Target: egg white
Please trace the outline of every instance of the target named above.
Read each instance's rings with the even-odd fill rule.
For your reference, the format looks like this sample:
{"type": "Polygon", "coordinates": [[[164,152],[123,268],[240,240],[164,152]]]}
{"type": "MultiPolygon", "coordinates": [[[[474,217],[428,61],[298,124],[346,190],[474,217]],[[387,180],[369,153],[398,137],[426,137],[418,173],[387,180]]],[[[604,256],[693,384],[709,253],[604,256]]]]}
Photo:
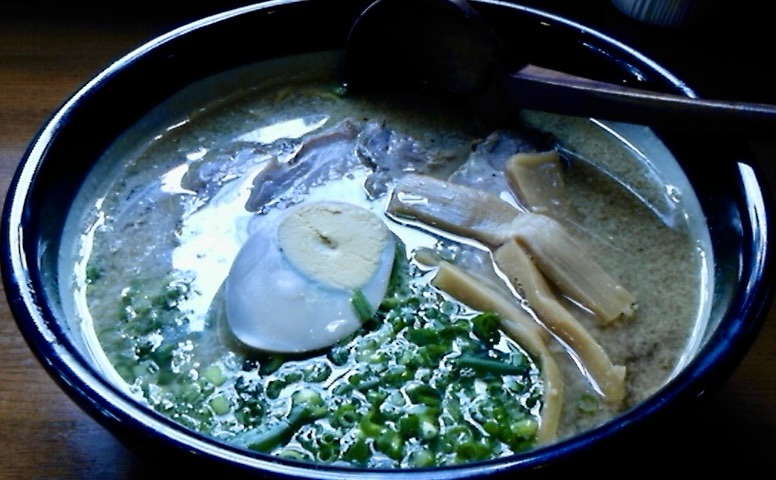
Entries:
{"type": "MultiPolygon", "coordinates": [[[[372,275],[362,275],[357,285],[347,281],[333,282],[322,273],[316,278],[315,269],[307,268],[320,259],[317,252],[307,260],[308,264],[300,264],[300,255],[293,255],[293,262],[285,253],[278,233],[284,222],[298,207],[293,208],[256,225],[255,230],[237,254],[225,283],[224,294],[227,323],[235,337],[245,345],[263,351],[281,353],[300,353],[325,348],[356,332],[362,324],[350,301],[356,288],[360,289],[374,311],[385,295],[392,270],[395,247],[393,236],[379,218],[367,210],[350,205],[350,209],[356,209],[373,217],[385,231],[386,242],[377,250],[379,258],[374,265],[372,275]]],[[[345,261],[358,254],[359,242],[343,242],[336,247],[342,249],[341,256],[345,261]]],[[[346,273],[353,265],[337,265],[332,264],[330,268],[339,268],[346,273]]],[[[353,224],[352,229],[356,234],[364,225],[353,224]]]]}

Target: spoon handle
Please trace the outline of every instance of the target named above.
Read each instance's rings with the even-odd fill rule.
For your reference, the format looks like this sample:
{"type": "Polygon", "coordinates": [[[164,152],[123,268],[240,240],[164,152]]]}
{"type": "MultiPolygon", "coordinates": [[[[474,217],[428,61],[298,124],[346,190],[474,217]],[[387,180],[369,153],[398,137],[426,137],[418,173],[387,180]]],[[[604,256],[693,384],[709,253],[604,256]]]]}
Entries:
{"type": "Polygon", "coordinates": [[[520,70],[507,76],[506,93],[515,104],[523,108],[629,122],[686,131],[722,132],[739,134],[752,138],[776,138],[776,105],[707,100],[641,90],[588,79],[532,65],[528,65],[520,70]]]}

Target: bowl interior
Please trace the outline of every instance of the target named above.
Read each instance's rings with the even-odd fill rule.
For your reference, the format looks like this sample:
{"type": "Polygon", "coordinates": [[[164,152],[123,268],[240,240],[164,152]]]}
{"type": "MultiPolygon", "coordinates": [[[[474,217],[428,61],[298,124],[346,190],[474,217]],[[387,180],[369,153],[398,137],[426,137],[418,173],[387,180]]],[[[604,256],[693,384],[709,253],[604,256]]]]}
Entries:
{"type": "MultiPolygon", "coordinates": [[[[368,2],[309,1],[269,2],[224,13],[184,27],[143,46],[113,64],[73,96],[42,130],[31,144],[13,182],[3,217],[3,279],[22,333],[44,365],[78,403],[112,429],[140,438],[161,432],[175,449],[204,452],[207,458],[284,474],[304,476],[312,474],[299,464],[244,453],[190,432],[134,403],[124,391],[106,379],[92,360],[94,353],[82,339],[78,326],[61,322],[65,317],[57,273],[66,219],[80,188],[99,158],[129,128],[163,102],[198,81],[275,57],[319,51],[336,51],[343,47],[351,21],[368,2]],[[304,22],[305,29],[298,29],[300,18],[327,18],[327,22],[304,22]],[[218,45],[219,55],[202,55],[218,45]]],[[[770,270],[771,254],[767,248],[769,201],[762,193],[759,172],[747,152],[737,140],[665,131],[655,133],[677,159],[694,190],[708,226],[713,253],[713,291],[709,300],[709,320],[694,356],[655,397],[623,414],[619,420],[555,445],[500,461],[434,473],[444,478],[492,472],[494,468],[537,468],[565,455],[576,454],[607,437],[636,426],[673,406],[695,399],[721,382],[737,364],[753,339],[771,291],[762,281],[770,270]]],[[[510,44],[531,44],[529,62],[596,79],[691,95],[687,86],[647,58],[594,31],[538,11],[487,0],[475,3],[510,44]]],[[[355,471],[321,467],[313,475],[337,477],[361,474],[355,471]]]]}

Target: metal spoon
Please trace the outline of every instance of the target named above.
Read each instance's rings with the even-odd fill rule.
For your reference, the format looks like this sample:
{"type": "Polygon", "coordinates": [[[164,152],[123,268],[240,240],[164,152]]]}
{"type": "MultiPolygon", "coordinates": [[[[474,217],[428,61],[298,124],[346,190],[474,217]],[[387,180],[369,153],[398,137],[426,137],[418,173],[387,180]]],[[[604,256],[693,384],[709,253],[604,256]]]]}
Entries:
{"type": "Polygon", "coordinates": [[[588,79],[532,65],[523,65],[511,74],[503,62],[505,47],[477,11],[465,0],[377,0],[362,12],[352,26],[345,51],[344,72],[348,87],[354,89],[419,87],[455,95],[484,118],[496,124],[517,107],[580,116],[587,116],[683,130],[736,133],[751,137],[776,137],[776,105],[698,99],[631,88],[588,79]]]}

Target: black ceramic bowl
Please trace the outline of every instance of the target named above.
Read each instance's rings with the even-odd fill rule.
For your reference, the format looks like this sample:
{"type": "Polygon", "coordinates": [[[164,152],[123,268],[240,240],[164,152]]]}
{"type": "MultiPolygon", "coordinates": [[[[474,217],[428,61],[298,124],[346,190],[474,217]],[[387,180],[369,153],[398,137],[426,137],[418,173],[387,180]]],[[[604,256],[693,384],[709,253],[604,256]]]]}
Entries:
{"type": "MultiPolygon", "coordinates": [[[[296,463],[245,452],[196,434],[143,407],[99,374],[73,339],[77,334],[64,325],[56,275],[57,259],[65,218],[77,191],[93,164],[115,139],[153,107],[191,83],[217,73],[278,56],[343,47],[350,24],[368,1],[280,0],[238,9],[195,22],[147,43],[114,63],[82,88],[45,124],[29,147],[12,182],[2,219],[2,273],[8,300],[26,341],[50,374],[79,405],[127,444],[145,453],[181,455],[187,464],[194,461],[232,472],[251,472],[295,477],[364,478],[365,471],[296,463]],[[320,22],[305,21],[310,18],[327,19],[320,22]]],[[[689,407],[724,381],[743,357],[757,333],[771,297],[772,252],[768,245],[771,232],[770,200],[762,191],[763,180],[744,147],[734,139],[656,132],[679,161],[691,183],[707,218],[714,250],[716,288],[713,295],[709,331],[695,358],[657,394],[613,421],[575,437],[544,448],[489,462],[425,471],[388,471],[384,475],[418,478],[454,478],[519,472],[537,475],[575,467],[628,448],[629,439],[689,407]]],[[[681,81],[644,56],[591,29],[539,11],[494,1],[474,2],[508,42],[532,41],[530,62],[602,80],[693,96],[693,92],[681,81]]]]}

